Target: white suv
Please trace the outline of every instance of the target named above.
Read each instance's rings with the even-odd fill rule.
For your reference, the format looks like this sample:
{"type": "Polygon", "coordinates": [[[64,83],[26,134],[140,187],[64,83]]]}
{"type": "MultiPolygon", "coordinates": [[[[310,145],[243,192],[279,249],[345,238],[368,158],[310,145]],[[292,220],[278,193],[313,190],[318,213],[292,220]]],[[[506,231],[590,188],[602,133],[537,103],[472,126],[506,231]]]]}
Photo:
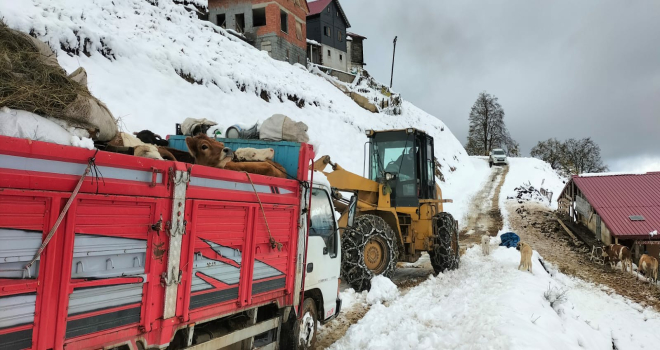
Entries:
{"type": "Polygon", "coordinates": [[[490,166],[500,164],[508,165],[508,161],[506,153],[503,149],[493,149],[490,153],[489,160],[489,164],[490,166]]]}

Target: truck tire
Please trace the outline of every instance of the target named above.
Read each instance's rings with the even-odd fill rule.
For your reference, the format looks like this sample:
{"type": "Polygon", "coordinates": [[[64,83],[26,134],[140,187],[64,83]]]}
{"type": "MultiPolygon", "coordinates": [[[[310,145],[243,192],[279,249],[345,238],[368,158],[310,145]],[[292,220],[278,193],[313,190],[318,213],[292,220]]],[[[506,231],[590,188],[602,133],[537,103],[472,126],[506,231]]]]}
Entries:
{"type": "Polygon", "coordinates": [[[434,245],[430,252],[429,250],[430,260],[436,275],[447,270],[453,270],[458,268],[460,260],[459,251],[458,230],[456,222],[451,214],[443,212],[438,214],[433,217],[434,245]]]}
{"type": "Polygon", "coordinates": [[[370,280],[377,275],[383,275],[389,278],[393,277],[398,257],[398,251],[395,233],[391,227],[380,216],[365,214],[356,218],[353,226],[345,229],[342,238],[342,264],[341,269],[342,277],[356,292],[370,289],[370,280]]]}
{"type": "Polygon", "coordinates": [[[288,321],[282,325],[280,336],[280,349],[310,350],[315,348],[317,336],[318,313],[314,300],[310,298],[305,299],[301,310],[302,318],[298,319],[292,311],[288,321]]]}

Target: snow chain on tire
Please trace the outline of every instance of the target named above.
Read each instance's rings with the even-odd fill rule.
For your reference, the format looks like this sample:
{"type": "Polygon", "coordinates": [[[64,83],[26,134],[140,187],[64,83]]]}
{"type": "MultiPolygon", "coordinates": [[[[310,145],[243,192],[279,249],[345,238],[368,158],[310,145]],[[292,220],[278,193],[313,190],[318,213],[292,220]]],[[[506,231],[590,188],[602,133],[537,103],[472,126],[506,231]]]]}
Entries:
{"type": "Polygon", "coordinates": [[[431,263],[436,274],[450,270],[458,269],[460,257],[459,254],[458,228],[456,222],[451,214],[443,212],[438,214],[433,217],[432,225],[434,232],[434,246],[429,252],[431,263]]]}
{"type": "Polygon", "coordinates": [[[353,288],[357,291],[368,290],[370,287],[370,281],[375,275],[366,265],[364,254],[365,245],[372,239],[379,239],[387,245],[384,259],[388,259],[387,265],[381,274],[391,279],[395,271],[398,257],[398,251],[395,233],[392,229],[382,218],[375,215],[365,214],[356,218],[353,226],[346,228],[342,236],[342,267],[341,265],[342,278],[353,288]]]}

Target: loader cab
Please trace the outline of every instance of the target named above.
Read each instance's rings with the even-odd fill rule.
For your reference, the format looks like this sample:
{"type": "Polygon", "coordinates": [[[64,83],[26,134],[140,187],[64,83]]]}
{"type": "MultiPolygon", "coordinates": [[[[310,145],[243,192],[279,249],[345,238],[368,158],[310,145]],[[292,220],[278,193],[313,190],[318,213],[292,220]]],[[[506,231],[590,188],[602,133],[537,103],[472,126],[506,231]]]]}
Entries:
{"type": "Polygon", "coordinates": [[[419,207],[419,200],[436,198],[434,150],[433,138],[420,130],[409,128],[409,129],[386,131],[366,131],[369,139],[369,178],[385,185],[386,189],[391,191],[392,207],[419,207]]]}

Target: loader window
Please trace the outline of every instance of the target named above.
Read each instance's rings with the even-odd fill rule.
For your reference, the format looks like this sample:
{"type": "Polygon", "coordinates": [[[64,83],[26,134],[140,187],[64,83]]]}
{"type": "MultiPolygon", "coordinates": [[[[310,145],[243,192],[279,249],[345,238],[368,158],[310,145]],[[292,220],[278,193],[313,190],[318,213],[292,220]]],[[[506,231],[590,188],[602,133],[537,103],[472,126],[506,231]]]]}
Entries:
{"type": "Polygon", "coordinates": [[[327,192],[320,189],[313,189],[310,207],[310,216],[311,222],[309,236],[317,236],[323,238],[329,253],[330,257],[337,257],[337,251],[338,240],[333,208],[327,192]]]}

